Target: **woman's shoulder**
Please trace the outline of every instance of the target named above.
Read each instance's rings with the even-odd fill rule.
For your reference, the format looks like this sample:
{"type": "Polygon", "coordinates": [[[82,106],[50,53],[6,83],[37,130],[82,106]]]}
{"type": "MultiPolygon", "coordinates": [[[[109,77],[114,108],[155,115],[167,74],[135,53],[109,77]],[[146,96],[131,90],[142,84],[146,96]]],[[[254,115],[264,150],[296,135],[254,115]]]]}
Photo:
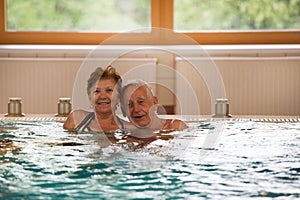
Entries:
{"type": "Polygon", "coordinates": [[[68,117],[72,118],[74,121],[78,123],[82,121],[85,117],[91,113],[92,112],[87,112],[89,111],[78,109],[80,110],[75,110],[70,113],[68,117]]]}
{"type": "Polygon", "coordinates": [[[63,128],[67,130],[74,130],[81,121],[84,120],[85,117],[91,113],[92,112],[90,112],[83,110],[79,109],[77,110],[73,110],[68,116],[65,122],[64,123],[63,128]]]}
{"type": "Polygon", "coordinates": [[[74,110],[70,113],[72,114],[76,114],[85,115],[85,116],[89,114],[90,112],[91,114],[91,112],[81,109],[77,109],[79,110],[74,110]]]}

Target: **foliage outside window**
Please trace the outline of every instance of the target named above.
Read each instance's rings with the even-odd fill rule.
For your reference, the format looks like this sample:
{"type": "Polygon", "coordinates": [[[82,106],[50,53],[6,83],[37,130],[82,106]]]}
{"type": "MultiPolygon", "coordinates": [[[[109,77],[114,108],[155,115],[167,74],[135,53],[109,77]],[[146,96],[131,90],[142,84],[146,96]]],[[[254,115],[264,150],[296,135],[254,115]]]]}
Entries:
{"type": "Polygon", "coordinates": [[[300,25],[300,0],[200,0],[174,0],[174,28],[178,31],[204,31],[208,30],[213,31],[226,31],[230,30],[239,31],[248,30],[246,31],[261,30],[299,29],[300,25]]]}
{"type": "Polygon", "coordinates": [[[93,32],[129,31],[133,29],[139,29],[151,26],[150,25],[150,0],[132,0],[128,1],[120,0],[108,1],[104,0],[100,1],[90,0],[22,0],[7,0],[6,8],[7,24],[7,29],[15,31],[60,31],[93,32]]]}
{"type": "MultiPolygon", "coordinates": [[[[90,0],[0,0],[0,44],[98,44],[116,34],[130,31],[127,38],[123,39],[120,44],[137,44],[150,43],[154,41],[158,44],[164,44],[164,40],[158,42],[157,35],[148,27],[165,28],[185,34],[201,44],[300,44],[300,0],[125,0],[112,0],[108,1],[90,0]]],[[[181,44],[180,41],[173,41],[173,44],[181,44]]]]}

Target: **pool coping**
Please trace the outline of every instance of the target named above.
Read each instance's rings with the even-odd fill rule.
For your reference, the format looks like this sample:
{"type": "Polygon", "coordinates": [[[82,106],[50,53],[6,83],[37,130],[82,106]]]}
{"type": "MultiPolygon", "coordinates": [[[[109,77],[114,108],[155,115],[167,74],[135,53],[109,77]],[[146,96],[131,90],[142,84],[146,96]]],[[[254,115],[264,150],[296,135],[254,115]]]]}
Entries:
{"type": "MultiPolygon", "coordinates": [[[[300,122],[300,116],[282,116],[254,115],[235,115],[231,117],[217,118],[213,117],[209,115],[160,115],[160,117],[164,118],[179,119],[183,120],[186,122],[200,122],[216,120],[238,121],[245,121],[266,122],[273,122],[277,123],[288,122],[300,122]]],[[[61,122],[63,123],[67,118],[68,117],[61,116],[57,116],[50,114],[26,114],[25,116],[21,117],[7,117],[3,114],[0,114],[0,121],[8,121],[13,122],[17,121],[24,122],[61,122]]]]}

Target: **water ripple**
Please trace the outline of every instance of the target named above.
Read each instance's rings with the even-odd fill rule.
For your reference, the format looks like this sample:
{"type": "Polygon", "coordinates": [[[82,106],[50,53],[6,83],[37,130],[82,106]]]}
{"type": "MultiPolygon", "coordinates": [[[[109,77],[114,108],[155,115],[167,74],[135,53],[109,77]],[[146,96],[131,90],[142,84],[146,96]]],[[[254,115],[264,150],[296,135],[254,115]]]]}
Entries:
{"type": "Polygon", "coordinates": [[[191,124],[191,128],[186,132],[175,133],[176,143],[167,142],[154,144],[136,151],[121,145],[115,145],[105,148],[101,148],[90,134],[83,135],[64,132],[60,123],[6,123],[0,122],[0,127],[13,127],[1,132],[1,139],[8,140],[21,150],[15,152],[7,151],[0,157],[0,199],[98,199],[102,197],[106,199],[251,199],[264,198],[295,199],[300,198],[299,182],[300,178],[300,166],[299,153],[300,139],[299,135],[300,124],[244,122],[228,122],[223,129],[218,129],[217,125],[213,122],[202,122],[191,124]],[[217,130],[222,130],[222,136],[212,149],[203,149],[201,145],[207,135],[217,130]],[[165,144],[168,148],[162,148],[165,144]]]}

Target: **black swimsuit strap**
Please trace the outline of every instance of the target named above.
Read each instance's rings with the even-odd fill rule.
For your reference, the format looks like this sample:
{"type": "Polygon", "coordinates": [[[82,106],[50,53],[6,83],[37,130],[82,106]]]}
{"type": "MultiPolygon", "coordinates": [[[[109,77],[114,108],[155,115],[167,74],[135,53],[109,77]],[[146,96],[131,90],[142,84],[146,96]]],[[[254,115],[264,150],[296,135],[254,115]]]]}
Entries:
{"type": "MultiPolygon", "coordinates": [[[[90,123],[94,118],[95,120],[95,116],[94,112],[92,112],[88,114],[76,128],[77,131],[79,132],[83,132],[88,131],[88,132],[92,131],[90,127],[89,128],[90,123]]],[[[117,123],[121,126],[120,128],[121,130],[125,130],[125,126],[122,120],[122,119],[117,116],[116,115],[117,123]]]]}
{"type": "Polygon", "coordinates": [[[85,131],[87,131],[85,130],[86,128],[88,132],[89,131],[91,131],[91,130],[89,126],[90,122],[95,118],[94,112],[92,112],[88,114],[76,128],[76,130],[80,132],[85,131]]]}

